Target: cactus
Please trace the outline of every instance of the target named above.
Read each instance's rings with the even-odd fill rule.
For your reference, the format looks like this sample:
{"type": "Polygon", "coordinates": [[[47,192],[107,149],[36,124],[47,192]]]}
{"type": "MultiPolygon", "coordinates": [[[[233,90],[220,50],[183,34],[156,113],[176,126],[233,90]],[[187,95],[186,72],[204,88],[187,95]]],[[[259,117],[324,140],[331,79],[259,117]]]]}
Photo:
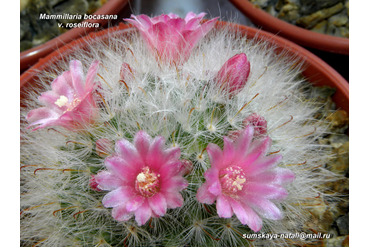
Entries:
{"type": "MultiPolygon", "coordinates": [[[[300,74],[301,68],[297,61],[282,54],[278,56],[266,42],[249,40],[231,27],[215,30],[207,24],[208,35],[203,32],[199,42],[192,43],[190,53],[188,45],[183,58],[180,49],[174,58],[162,60],[160,55],[154,52],[138,32],[133,31],[128,35],[111,35],[108,43],[91,42],[86,50],[77,50],[48,70],[39,72],[39,86],[30,91],[21,112],[21,128],[21,242],[27,246],[252,246],[252,239],[247,239],[246,234],[258,232],[280,233],[297,232],[310,217],[309,209],[315,206],[315,200],[327,196],[320,186],[325,182],[335,180],[337,176],[323,167],[330,157],[326,145],[319,142],[327,132],[328,122],[314,116],[325,105],[314,100],[300,74]],[[232,167],[228,170],[215,168],[217,164],[232,167]],[[234,67],[233,56],[242,57],[234,67]],[[245,191],[246,196],[236,196],[245,191]]],[[[292,243],[303,244],[301,239],[278,238],[274,239],[260,239],[253,243],[279,246],[292,243]]],[[[191,13],[186,21],[203,17],[191,13]]],[[[169,14],[168,19],[179,20],[177,16],[169,14]]]]}

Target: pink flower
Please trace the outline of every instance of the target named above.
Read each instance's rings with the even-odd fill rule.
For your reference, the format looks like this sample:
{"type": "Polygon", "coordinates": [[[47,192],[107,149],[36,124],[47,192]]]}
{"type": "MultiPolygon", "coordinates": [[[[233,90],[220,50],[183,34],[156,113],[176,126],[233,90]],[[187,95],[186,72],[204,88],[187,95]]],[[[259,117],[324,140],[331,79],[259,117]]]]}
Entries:
{"type": "Polygon", "coordinates": [[[218,72],[215,79],[216,84],[224,91],[229,93],[230,97],[235,95],[241,91],[246,84],[250,71],[250,63],[247,58],[247,56],[243,53],[235,55],[225,62],[221,68],[218,72]]]}
{"type": "Polygon", "coordinates": [[[86,76],[86,83],[83,78],[83,70],[81,62],[77,60],[72,60],[70,63],[70,70],[57,77],[51,84],[52,90],[42,93],[38,100],[46,106],[32,110],[27,114],[26,119],[30,124],[28,128],[35,125],[38,125],[34,130],[51,126],[61,126],[68,129],[75,130],[84,125],[92,123],[97,114],[97,107],[93,98],[94,82],[99,66],[99,61],[93,62],[90,67],[86,76]]]}
{"type": "Polygon", "coordinates": [[[262,218],[273,220],[280,220],[283,216],[281,211],[274,203],[285,199],[288,194],[287,190],[283,186],[293,181],[295,177],[294,173],[288,169],[276,167],[281,160],[283,156],[275,154],[266,156],[267,152],[271,145],[272,141],[269,137],[263,137],[252,141],[254,131],[252,126],[247,126],[240,136],[233,142],[228,138],[224,136],[224,148],[223,152],[217,144],[208,144],[207,149],[211,164],[211,167],[204,174],[206,181],[198,190],[196,197],[201,203],[212,204],[216,200],[216,206],[219,217],[228,218],[235,214],[242,224],[246,224],[255,232],[260,231],[262,227],[262,218]]]}
{"type": "Polygon", "coordinates": [[[179,192],[188,186],[188,182],[181,174],[180,148],[176,147],[168,149],[164,148],[165,139],[159,135],[153,139],[144,131],[141,131],[136,134],[132,143],[124,139],[117,141],[115,148],[116,153],[105,160],[105,164],[108,170],[99,172],[95,178],[98,184],[99,189],[111,191],[104,197],[102,202],[105,207],[113,207],[112,216],[119,221],[128,221],[134,214],[136,222],[140,225],[144,225],[151,217],[157,217],[165,215],[167,208],[171,209],[182,206],[183,202],[183,198],[179,192]]]}
{"type": "Polygon", "coordinates": [[[161,61],[180,63],[187,60],[193,48],[198,42],[202,38],[207,34],[214,25],[218,18],[215,18],[202,24],[199,23],[206,14],[204,12],[197,15],[191,12],[189,12],[184,19],[181,18],[174,14],[162,15],[151,18],[145,15],[130,15],[135,20],[129,19],[124,19],[138,28],[149,49],[156,55],[158,55],[161,61]]]}

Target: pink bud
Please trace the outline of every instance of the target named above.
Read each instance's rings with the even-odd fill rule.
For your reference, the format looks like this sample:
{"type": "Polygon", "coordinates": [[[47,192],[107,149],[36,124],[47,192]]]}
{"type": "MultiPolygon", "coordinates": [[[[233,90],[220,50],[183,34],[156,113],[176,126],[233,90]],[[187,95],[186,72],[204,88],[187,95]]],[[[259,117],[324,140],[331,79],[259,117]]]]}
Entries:
{"type": "Polygon", "coordinates": [[[189,175],[193,168],[193,165],[191,161],[184,159],[182,160],[181,161],[180,173],[184,176],[189,175]]]}
{"type": "Polygon", "coordinates": [[[250,115],[243,121],[243,126],[245,127],[248,125],[252,125],[254,128],[254,137],[259,137],[266,134],[267,132],[267,122],[263,117],[256,113],[254,113],[250,115]]]}
{"type": "Polygon", "coordinates": [[[91,177],[89,181],[89,186],[90,186],[92,190],[96,191],[100,191],[102,190],[98,188],[98,182],[97,184],[95,176],[97,175],[91,175],[91,177]]]}
{"type": "Polygon", "coordinates": [[[104,139],[100,139],[96,141],[96,153],[100,156],[102,157],[110,155],[114,152],[114,143],[111,141],[105,138],[104,139]]]}
{"type": "Polygon", "coordinates": [[[227,137],[234,141],[238,138],[243,131],[244,130],[236,130],[232,131],[229,131],[227,135],[227,137]]]}
{"type": "Polygon", "coordinates": [[[241,130],[237,130],[229,131],[227,135],[227,137],[234,141],[238,138],[247,126],[250,125],[253,127],[254,131],[253,138],[258,138],[266,134],[267,132],[267,122],[263,117],[256,113],[253,113],[243,120],[243,129],[241,130]]]}
{"type": "Polygon", "coordinates": [[[250,71],[250,63],[247,58],[247,56],[243,53],[236,55],[232,57],[227,61],[224,64],[218,72],[215,79],[216,82],[222,90],[227,91],[230,95],[230,97],[235,95],[241,91],[245,85],[247,81],[250,71]]]}

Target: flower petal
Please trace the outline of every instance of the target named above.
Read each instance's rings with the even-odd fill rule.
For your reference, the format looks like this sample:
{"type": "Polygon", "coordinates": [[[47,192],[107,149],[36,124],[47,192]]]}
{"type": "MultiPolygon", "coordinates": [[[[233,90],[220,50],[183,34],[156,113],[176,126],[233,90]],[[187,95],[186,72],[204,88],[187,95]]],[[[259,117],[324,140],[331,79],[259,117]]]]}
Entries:
{"type": "Polygon", "coordinates": [[[69,66],[70,64],[70,68],[73,86],[77,95],[78,99],[79,98],[84,96],[85,88],[83,77],[84,76],[83,71],[82,63],[80,61],[76,60],[71,60],[69,66]]]}
{"type": "Polygon", "coordinates": [[[176,191],[166,192],[165,191],[161,193],[163,193],[165,197],[167,205],[167,208],[172,209],[179,207],[181,207],[183,204],[184,199],[180,193],[176,191]]]}
{"type": "Polygon", "coordinates": [[[142,14],[140,15],[136,15],[138,16],[131,15],[131,17],[135,19],[145,30],[148,30],[153,24],[150,19],[147,15],[142,14]]]}
{"type": "Polygon", "coordinates": [[[132,212],[137,210],[146,200],[146,198],[140,195],[135,195],[137,196],[133,196],[126,204],[126,207],[127,211],[132,212]]]}
{"type": "Polygon", "coordinates": [[[202,31],[202,35],[204,36],[213,28],[219,17],[215,17],[217,18],[214,18],[204,23],[200,26],[200,28],[202,31]]]}
{"type": "Polygon", "coordinates": [[[232,140],[225,136],[224,139],[224,143],[223,160],[223,167],[226,166],[230,165],[233,161],[234,157],[236,153],[235,151],[235,147],[232,140]]]}
{"type": "MultiPolygon", "coordinates": [[[[244,171],[246,171],[256,163],[258,158],[261,156],[261,151],[259,152],[255,152],[249,155],[248,155],[242,159],[238,162],[237,161],[237,165],[241,167],[244,171]]],[[[247,174],[248,177],[251,174],[247,174]]]]}
{"type": "Polygon", "coordinates": [[[268,183],[273,184],[280,184],[284,185],[293,182],[295,178],[295,174],[291,170],[284,168],[276,167],[278,168],[272,169],[274,170],[264,172],[253,177],[248,178],[249,181],[252,182],[268,183]]]}
{"type": "Polygon", "coordinates": [[[247,153],[248,153],[253,137],[254,130],[252,126],[247,126],[239,135],[237,139],[235,141],[236,156],[238,156],[235,158],[239,160],[243,158],[244,158],[247,153]]]}
{"type": "Polygon", "coordinates": [[[150,164],[150,167],[154,169],[155,170],[159,170],[161,167],[166,161],[164,158],[163,152],[165,140],[162,136],[156,136],[150,145],[149,149],[145,157],[145,160],[146,164],[150,164]]]}
{"type": "Polygon", "coordinates": [[[114,174],[121,179],[122,183],[126,184],[133,185],[134,181],[135,181],[136,177],[140,170],[140,167],[132,165],[125,160],[118,156],[112,156],[105,159],[105,165],[109,171],[113,174],[114,174]]]}
{"type": "MultiPolygon", "coordinates": [[[[42,108],[39,108],[32,110],[27,114],[26,119],[29,123],[32,123],[39,120],[53,120],[57,119],[60,115],[54,111],[53,112],[50,108],[44,107],[40,107],[42,108]]],[[[33,125],[36,123],[32,124],[33,125]]]]}
{"type": "Polygon", "coordinates": [[[166,24],[170,26],[176,30],[182,30],[184,28],[185,24],[185,20],[181,18],[173,18],[175,19],[171,19],[166,22],[166,24]]]}
{"type": "Polygon", "coordinates": [[[209,143],[206,149],[210,160],[210,164],[214,167],[219,168],[223,166],[223,152],[219,146],[215,144],[211,143],[209,143]]]}
{"type": "Polygon", "coordinates": [[[204,174],[204,176],[207,182],[212,182],[218,180],[219,180],[219,169],[212,167],[208,169],[204,174]]]}
{"type": "Polygon", "coordinates": [[[262,226],[262,220],[250,207],[246,205],[236,201],[230,198],[229,202],[235,214],[242,224],[247,225],[255,232],[257,232],[261,230],[262,226]]]}
{"type": "Polygon", "coordinates": [[[215,181],[209,186],[208,191],[215,195],[216,196],[221,195],[222,191],[221,185],[218,179],[215,181]]]}
{"type": "Polygon", "coordinates": [[[248,155],[252,155],[257,152],[261,155],[265,155],[264,156],[268,153],[267,152],[271,146],[272,142],[271,138],[266,136],[267,137],[262,137],[252,142],[251,148],[248,151],[248,155]]]}
{"type": "Polygon", "coordinates": [[[149,199],[149,204],[151,208],[156,215],[161,216],[165,215],[167,209],[167,205],[166,200],[162,193],[157,193],[150,198],[149,199]]]}
{"type": "Polygon", "coordinates": [[[88,89],[92,87],[93,87],[95,78],[97,74],[99,67],[100,62],[97,60],[95,60],[90,66],[88,72],[86,76],[85,88],[88,89]]]}
{"type": "Polygon", "coordinates": [[[188,181],[184,178],[181,176],[175,176],[163,181],[162,179],[161,182],[161,190],[166,191],[180,191],[184,189],[188,186],[188,181]]]}
{"type": "Polygon", "coordinates": [[[174,176],[180,175],[179,174],[181,167],[181,161],[177,160],[174,159],[167,162],[159,167],[159,171],[161,178],[162,181],[172,178],[174,176]]]}
{"type": "Polygon", "coordinates": [[[27,128],[29,128],[32,126],[37,125],[41,125],[37,127],[32,130],[36,130],[40,128],[44,128],[44,127],[53,125],[58,119],[60,116],[59,114],[49,108],[45,107],[43,107],[32,110],[27,114],[26,119],[30,124],[27,128]]]}
{"type": "Polygon", "coordinates": [[[242,188],[245,192],[251,195],[257,195],[264,198],[269,199],[274,199],[281,200],[286,198],[288,194],[288,192],[284,187],[277,185],[266,184],[256,183],[251,183],[246,184],[246,186],[242,188]]]}
{"type": "MultiPolygon", "coordinates": [[[[123,20],[128,22],[129,23],[133,25],[144,34],[147,31],[143,25],[135,20],[127,18],[124,18],[123,20]]],[[[132,14],[131,18],[133,16],[132,14]]]]}
{"type": "Polygon", "coordinates": [[[133,213],[127,211],[125,205],[123,204],[113,208],[112,213],[113,218],[114,218],[119,221],[128,221],[133,215],[133,213]]]}
{"type": "Polygon", "coordinates": [[[98,188],[102,190],[110,190],[115,189],[123,185],[124,184],[121,179],[116,176],[116,175],[111,173],[107,171],[102,171],[97,174],[96,173],[95,179],[98,184],[98,188]]]}
{"type": "Polygon", "coordinates": [[[163,151],[164,159],[167,160],[173,160],[173,159],[177,160],[179,159],[181,155],[181,151],[180,147],[171,147],[173,148],[169,148],[163,151]]]}
{"type": "Polygon", "coordinates": [[[125,139],[121,139],[121,140],[116,141],[115,150],[119,157],[123,158],[126,162],[127,163],[134,167],[138,166],[142,166],[145,162],[139,154],[136,148],[132,143],[125,139]]]}
{"type": "Polygon", "coordinates": [[[119,188],[112,191],[106,194],[103,199],[102,202],[105,207],[115,207],[119,205],[126,205],[126,204],[135,194],[130,187],[119,187],[119,188]]]}
{"type": "Polygon", "coordinates": [[[202,203],[211,204],[213,204],[216,199],[216,196],[213,194],[209,192],[208,187],[209,187],[208,183],[204,183],[198,190],[196,196],[197,200],[202,203]]]}
{"type": "Polygon", "coordinates": [[[177,40],[176,36],[179,36],[179,34],[174,32],[174,30],[165,23],[163,22],[158,22],[148,29],[148,33],[152,39],[156,49],[158,50],[161,55],[165,49],[169,47],[166,46],[171,43],[176,44],[176,40],[177,40]]]}
{"type": "Polygon", "coordinates": [[[73,87],[72,80],[71,71],[65,71],[67,72],[63,72],[62,75],[58,76],[56,79],[55,78],[51,84],[52,90],[53,91],[57,94],[60,95],[62,95],[68,98],[69,101],[72,102],[74,98],[75,91],[73,87]]]}
{"type": "Polygon", "coordinates": [[[62,114],[63,112],[62,108],[60,107],[56,104],[55,103],[59,98],[60,100],[60,95],[53,91],[46,91],[48,92],[43,92],[38,98],[39,102],[50,108],[54,111],[59,112],[57,113],[62,114]]]}
{"type": "Polygon", "coordinates": [[[152,215],[152,211],[147,200],[135,211],[135,219],[139,226],[143,225],[150,219],[152,215]]]}
{"type": "Polygon", "coordinates": [[[253,197],[249,197],[248,204],[256,211],[262,216],[265,218],[275,220],[280,220],[284,217],[280,209],[273,203],[267,199],[261,197],[255,196],[253,197]]]}
{"type": "Polygon", "coordinates": [[[185,18],[186,24],[184,28],[186,30],[194,30],[199,27],[199,24],[201,20],[204,16],[205,15],[207,14],[203,13],[201,14],[200,14],[196,17],[195,17],[195,13],[194,16],[195,18],[190,19],[185,18]]]}
{"type": "Polygon", "coordinates": [[[196,14],[192,12],[188,12],[184,19],[185,19],[186,23],[187,22],[196,17],[199,18],[201,18],[207,14],[203,12],[197,15],[196,14]]]}
{"type": "Polygon", "coordinates": [[[227,197],[223,195],[221,195],[217,197],[217,201],[216,206],[219,217],[224,218],[231,218],[233,214],[233,212],[231,208],[230,204],[227,197]]]}
{"type": "Polygon", "coordinates": [[[276,155],[271,155],[263,157],[261,157],[247,167],[243,167],[244,173],[249,175],[247,176],[254,176],[259,174],[274,167],[282,160],[282,156],[280,155],[278,155],[274,154],[276,155]]]}
{"type": "Polygon", "coordinates": [[[152,143],[152,138],[144,131],[139,131],[135,136],[133,142],[136,149],[138,153],[144,162],[145,162],[146,158],[150,145],[151,141],[152,143]]]}
{"type": "Polygon", "coordinates": [[[241,203],[236,201],[231,198],[230,197],[229,202],[231,207],[235,214],[242,224],[247,224],[248,220],[248,215],[242,206],[241,203]]]}

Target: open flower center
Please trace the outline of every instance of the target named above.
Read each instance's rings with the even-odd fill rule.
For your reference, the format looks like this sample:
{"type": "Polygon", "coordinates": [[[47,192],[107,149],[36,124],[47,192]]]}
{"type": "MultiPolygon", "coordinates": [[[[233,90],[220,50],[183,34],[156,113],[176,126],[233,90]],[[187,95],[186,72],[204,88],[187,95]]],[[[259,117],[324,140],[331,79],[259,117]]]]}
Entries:
{"type": "Polygon", "coordinates": [[[75,98],[70,104],[69,101],[67,97],[63,95],[61,95],[59,99],[57,101],[53,102],[61,108],[64,106],[65,106],[68,108],[64,111],[70,111],[74,109],[81,101],[79,98],[75,98]]]}
{"type": "Polygon", "coordinates": [[[232,166],[224,169],[220,171],[219,179],[220,179],[221,186],[223,191],[229,193],[234,193],[239,191],[242,190],[243,186],[246,182],[245,174],[244,173],[241,167],[237,166],[232,166]]]}
{"type": "Polygon", "coordinates": [[[151,169],[147,166],[143,168],[142,167],[141,173],[138,174],[136,178],[135,185],[136,190],[143,196],[146,197],[150,197],[157,193],[159,190],[159,180],[160,174],[158,174],[150,170],[151,169]]]}

